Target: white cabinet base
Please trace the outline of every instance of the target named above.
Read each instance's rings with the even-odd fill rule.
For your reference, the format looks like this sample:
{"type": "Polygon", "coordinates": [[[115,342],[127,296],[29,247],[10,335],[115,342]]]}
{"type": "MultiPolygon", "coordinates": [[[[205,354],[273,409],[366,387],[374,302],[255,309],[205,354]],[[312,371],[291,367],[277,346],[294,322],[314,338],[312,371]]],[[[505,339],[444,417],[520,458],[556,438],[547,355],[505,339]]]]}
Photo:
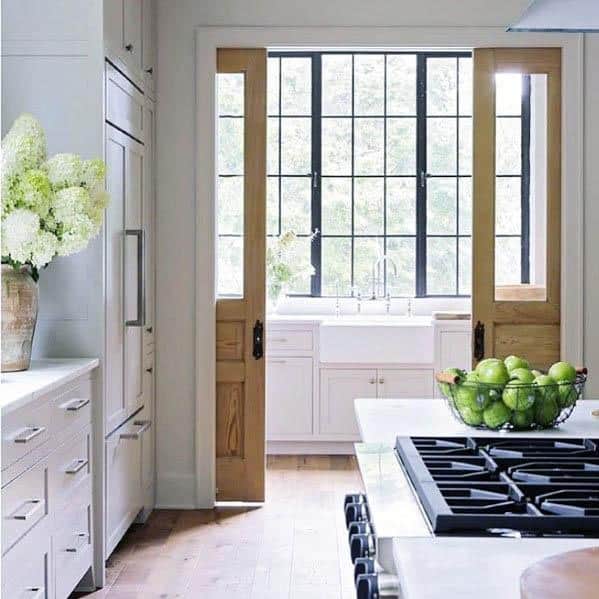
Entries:
{"type": "Polygon", "coordinates": [[[354,443],[341,441],[318,441],[313,439],[308,441],[268,441],[266,451],[268,455],[354,455],[354,443]]]}

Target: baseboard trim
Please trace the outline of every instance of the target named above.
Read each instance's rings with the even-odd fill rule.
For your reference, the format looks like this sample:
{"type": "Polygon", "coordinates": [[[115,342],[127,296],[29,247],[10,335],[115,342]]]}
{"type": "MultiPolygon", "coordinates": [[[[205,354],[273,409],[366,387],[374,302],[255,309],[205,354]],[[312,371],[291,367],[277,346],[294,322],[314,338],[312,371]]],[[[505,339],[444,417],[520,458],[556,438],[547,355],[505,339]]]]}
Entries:
{"type": "Polygon", "coordinates": [[[156,482],[156,507],[160,509],[197,509],[195,494],[195,477],[191,474],[166,473],[158,476],[156,482]]]}
{"type": "Polygon", "coordinates": [[[354,442],[344,442],[337,441],[333,442],[320,442],[310,441],[306,442],[300,441],[269,441],[267,444],[267,455],[352,455],[354,452],[354,442]]]}

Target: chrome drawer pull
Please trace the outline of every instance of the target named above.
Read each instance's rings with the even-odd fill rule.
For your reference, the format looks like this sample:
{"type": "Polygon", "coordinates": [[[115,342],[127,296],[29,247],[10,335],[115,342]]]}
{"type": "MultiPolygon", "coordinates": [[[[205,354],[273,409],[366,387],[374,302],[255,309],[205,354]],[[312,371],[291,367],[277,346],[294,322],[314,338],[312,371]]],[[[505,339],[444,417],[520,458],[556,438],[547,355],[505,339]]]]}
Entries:
{"type": "Polygon", "coordinates": [[[271,342],[280,343],[284,343],[288,342],[288,339],[286,338],[275,338],[271,339],[271,342]]]}
{"type": "Polygon", "coordinates": [[[27,443],[46,431],[46,427],[42,426],[37,427],[29,427],[22,432],[14,438],[14,443],[27,443]]]}
{"type": "Polygon", "coordinates": [[[131,439],[136,440],[141,438],[142,434],[148,430],[151,426],[151,420],[140,420],[133,422],[134,426],[141,427],[136,431],[131,431],[119,434],[121,439],[131,439]]]}
{"type": "Polygon", "coordinates": [[[31,587],[26,589],[21,595],[19,599],[44,599],[46,596],[44,587],[31,587]]]}
{"type": "Polygon", "coordinates": [[[287,362],[286,360],[282,359],[269,359],[268,358],[267,363],[272,364],[286,364],[287,362]]]}
{"type": "Polygon", "coordinates": [[[79,533],[76,535],[80,543],[76,546],[69,547],[64,550],[67,552],[72,553],[76,553],[82,549],[86,544],[87,546],[87,540],[90,536],[86,533],[79,533]]]}
{"type": "Polygon", "coordinates": [[[89,461],[86,459],[76,459],[65,471],[66,474],[76,474],[88,465],[89,461]]]}
{"type": "Polygon", "coordinates": [[[74,399],[62,405],[63,409],[70,411],[77,411],[81,409],[90,403],[90,398],[83,398],[81,399],[74,399]]]}
{"type": "Polygon", "coordinates": [[[43,500],[28,500],[24,505],[32,504],[32,507],[26,512],[13,515],[13,519],[21,521],[26,521],[33,517],[40,509],[44,507],[45,503],[43,500]]]}

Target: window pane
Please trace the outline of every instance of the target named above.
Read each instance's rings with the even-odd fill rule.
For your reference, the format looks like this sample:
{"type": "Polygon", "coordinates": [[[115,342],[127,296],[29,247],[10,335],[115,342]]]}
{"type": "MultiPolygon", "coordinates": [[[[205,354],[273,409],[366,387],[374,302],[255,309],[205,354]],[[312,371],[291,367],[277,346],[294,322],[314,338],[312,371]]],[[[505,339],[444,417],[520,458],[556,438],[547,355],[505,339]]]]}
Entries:
{"type": "Polygon", "coordinates": [[[457,151],[456,144],[456,123],[455,119],[440,118],[427,118],[427,173],[437,175],[448,175],[456,173],[456,155],[457,151]]]}
{"type": "Polygon", "coordinates": [[[416,115],[416,55],[387,55],[387,114],[396,115],[416,115]]]}
{"type": "Polygon", "coordinates": [[[218,177],[218,214],[217,219],[218,235],[228,234],[243,235],[243,230],[244,214],[243,207],[244,191],[243,187],[244,181],[244,177],[218,177]]]}
{"type": "Polygon", "coordinates": [[[328,118],[322,120],[322,146],[321,150],[322,154],[322,167],[323,175],[351,175],[352,169],[351,165],[352,157],[351,153],[352,143],[352,120],[347,118],[339,119],[328,118]]]}
{"type": "Polygon", "coordinates": [[[521,278],[521,241],[520,237],[513,237],[503,238],[497,237],[495,248],[495,273],[496,285],[515,285],[520,284],[521,278]]]}
{"type": "Polygon", "coordinates": [[[275,115],[279,114],[279,72],[280,58],[268,58],[267,69],[267,111],[269,115],[275,115]]]}
{"type": "Polygon", "coordinates": [[[355,238],[354,243],[354,284],[360,291],[365,296],[371,288],[372,280],[372,268],[377,259],[381,257],[384,253],[383,239],[369,238],[355,238]]]}
{"type": "Polygon", "coordinates": [[[521,173],[521,123],[520,119],[512,118],[496,118],[496,174],[501,175],[516,175],[521,173]]]}
{"type": "Polygon", "coordinates": [[[459,111],[461,115],[472,115],[472,103],[473,99],[472,86],[472,58],[459,58],[459,111]]]}
{"type": "Polygon", "coordinates": [[[244,75],[241,73],[218,73],[217,78],[218,115],[228,115],[243,116],[244,112],[244,75]]]}
{"type": "Polygon", "coordinates": [[[281,203],[282,233],[291,230],[298,234],[310,234],[311,230],[311,178],[297,177],[283,177],[281,181],[281,203]]]}
{"type": "Polygon", "coordinates": [[[268,119],[267,138],[267,174],[278,174],[279,170],[279,119],[276,117],[268,119]]]}
{"type": "Polygon", "coordinates": [[[521,231],[521,181],[520,177],[500,178],[496,179],[495,218],[496,218],[495,231],[496,235],[507,234],[514,234],[519,235],[521,231]]]}
{"type": "Polygon", "coordinates": [[[455,238],[427,238],[427,293],[430,295],[452,295],[456,293],[456,242],[455,238]]]}
{"type": "Polygon", "coordinates": [[[217,295],[222,296],[228,296],[230,295],[239,296],[243,295],[243,239],[238,237],[218,237],[217,285],[217,295]]]}
{"type": "Polygon", "coordinates": [[[279,181],[278,177],[267,177],[267,235],[279,235],[279,200],[278,196],[279,192],[279,181]]]}
{"type": "Polygon", "coordinates": [[[384,170],[384,130],[383,119],[361,118],[357,118],[354,122],[355,131],[354,132],[355,139],[354,144],[354,166],[356,175],[382,175],[384,170]]]}
{"type": "Polygon", "coordinates": [[[382,178],[356,178],[354,181],[354,209],[355,213],[354,228],[354,234],[384,235],[384,186],[382,178]]]}
{"type": "Polygon", "coordinates": [[[415,178],[387,178],[386,185],[387,200],[386,204],[387,212],[387,234],[393,234],[400,235],[416,233],[416,182],[415,178]]]}
{"type": "Polygon", "coordinates": [[[351,88],[352,78],[352,59],[350,55],[322,55],[322,115],[351,115],[352,111],[352,92],[351,88]]]}
{"type": "Polygon", "coordinates": [[[351,239],[341,238],[329,238],[323,237],[321,241],[322,249],[322,277],[321,281],[322,289],[321,293],[325,296],[332,296],[336,295],[337,291],[342,295],[351,295],[350,291],[351,285],[351,239]]]}
{"type": "Polygon", "coordinates": [[[281,168],[282,174],[311,174],[311,118],[283,118],[281,122],[282,147],[281,148],[281,168]]]}
{"type": "Polygon", "coordinates": [[[281,58],[281,108],[282,114],[295,115],[311,115],[311,58],[293,58],[281,58]]]}
{"type": "Polygon", "coordinates": [[[459,118],[459,173],[463,175],[470,175],[472,172],[472,118],[459,118]]]}
{"type": "Polygon", "coordinates": [[[427,233],[432,235],[443,234],[456,234],[456,206],[457,182],[456,178],[429,178],[427,184],[427,233]]]}
{"type": "Polygon", "coordinates": [[[387,161],[386,168],[387,174],[394,175],[416,175],[416,119],[406,118],[393,118],[387,120],[387,161]]]}
{"type": "Polygon", "coordinates": [[[368,114],[381,115],[384,113],[384,57],[381,55],[356,55],[354,59],[354,87],[355,91],[354,114],[359,115],[370,115],[368,114]]]}
{"type": "Polygon", "coordinates": [[[321,178],[321,184],[322,188],[321,195],[322,214],[321,218],[322,232],[323,235],[351,235],[352,220],[351,207],[351,178],[321,178]]]}
{"type": "Polygon", "coordinates": [[[457,58],[428,58],[426,67],[427,69],[427,86],[426,90],[427,100],[427,115],[455,115],[457,112],[457,58]]]}
{"type": "Polygon", "coordinates": [[[459,288],[458,293],[462,295],[471,295],[471,282],[472,260],[472,245],[471,238],[459,238],[459,288]]]}
{"type": "Polygon", "coordinates": [[[387,266],[387,290],[393,296],[411,296],[415,295],[415,273],[416,269],[415,260],[415,238],[392,238],[387,240],[387,255],[396,263],[398,273],[395,277],[392,267],[387,266]]]}
{"type": "Polygon", "coordinates": [[[311,262],[311,242],[309,237],[298,237],[294,245],[291,255],[294,264],[298,265],[302,272],[307,273],[296,280],[289,288],[289,294],[309,294],[311,291],[311,276],[309,273],[309,269],[311,262]]]}
{"type": "Polygon", "coordinates": [[[496,115],[521,115],[522,93],[522,75],[515,73],[499,73],[495,75],[496,85],[496,115]]]}
{"type": "Polygon", "coordinates": [[[472,178],[459,178],[459,233],[463,235],[467,235],[471,234],[472,228],[472,178]]]}
{"type": "Polygon", "coordinates": [[[225,118],[218,118],[218,174],[223,175],[233,174],[236,175],[243,175],[244,171],[243,159],[244,139],[244,118],[225,118]]]}

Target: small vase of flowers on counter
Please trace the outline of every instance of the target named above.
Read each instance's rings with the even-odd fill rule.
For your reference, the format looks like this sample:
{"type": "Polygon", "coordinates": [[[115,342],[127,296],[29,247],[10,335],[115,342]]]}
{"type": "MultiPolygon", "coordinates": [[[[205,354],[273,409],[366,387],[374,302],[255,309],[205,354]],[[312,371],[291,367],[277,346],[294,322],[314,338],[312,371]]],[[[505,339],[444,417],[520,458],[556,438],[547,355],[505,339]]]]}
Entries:
{"type": "Polygon", "coordinates": [[[1,252],[2,256],[1,367],[2,372],[25,370],[29,367],[38,309],[38,282],[41,271],[57,256],[68,256],[84,249],[92,238],[99,233],[109,197],[105,189],[105,163],[100,159],[83,160],[79,155],[62,153],[47,159],[45,133],[39,121],[30,114],[22,114],[15,122],[2,141],[1,184],[1,252]]]}

